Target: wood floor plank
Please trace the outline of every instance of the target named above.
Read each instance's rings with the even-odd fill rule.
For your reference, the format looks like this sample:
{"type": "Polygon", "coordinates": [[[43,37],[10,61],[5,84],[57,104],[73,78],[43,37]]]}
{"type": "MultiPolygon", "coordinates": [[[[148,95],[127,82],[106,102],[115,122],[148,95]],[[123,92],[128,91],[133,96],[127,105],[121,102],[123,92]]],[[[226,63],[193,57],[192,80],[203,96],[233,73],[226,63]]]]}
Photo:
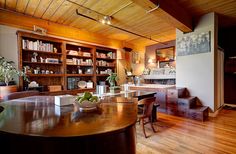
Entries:
{"type": "Polygon", "coordinates": [[[181,154],[200,154],[204,153],[211,154],[230,154],[236,153],[236,111],[232,110],[227,110],[223,109],[215,119],[210,117],[208,121],[202,122],[194,120],[174,116],[161,113],[158,113],[158,121],[154,124],[154,128],[158,131],[154,133],[148,124],[145,126],[147,135],[150,135],[146,139],[142,131],[142,126],[138,124],[136,125],[137,139],[137,154],[170,154],[174,153],[181,154]]]}

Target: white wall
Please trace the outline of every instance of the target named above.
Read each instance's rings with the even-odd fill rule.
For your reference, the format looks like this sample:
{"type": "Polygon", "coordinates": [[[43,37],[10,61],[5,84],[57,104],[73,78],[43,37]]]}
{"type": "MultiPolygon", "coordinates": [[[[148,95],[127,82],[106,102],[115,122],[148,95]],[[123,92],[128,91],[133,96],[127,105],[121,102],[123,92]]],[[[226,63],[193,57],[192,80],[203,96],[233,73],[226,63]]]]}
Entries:
{"type": "MultiPolygon", "coordinates": [[[[17,44],[17,38],[16,31],[19,29],[13,28],[8,26],[0,25],[0,56],[4,57],[8,60],[14,61],[16,65],[16,68],[18,68],[18,54],[17,49],[18,51],[17,44]]],[[[19,79],[17,76],[15,79],[15,80],[18,84],[19,79]]]]}
{"type": "Polygon", "coordinates": [[[210,13],[205,15],[200,19],[193,32],[185,34],[182,32],[178,30],[176,30],[176,39],[185,36],[191,35],[195,33],[206,32],[210,31],[211,33],[211,52],[191,55],[183,56],[177,56],[176,59],[176,86],[179,87],[187,87],[187,88],[192,96],[197,96],[203,105],[208,106],[209,106],[212,111],[215,112],[214,95],[214,55],[216,51],[216,43],[217,37],[216,33],[217,29],[216,20],[216,16],[214,13],[210,13]]]}
{"type": "Polygon", "coordinates": [[[11,60],[15,62],[18,67],[18,60],[17,43],[17,37],[16,32],[17,30],[18,29],[7,26],[0,25],[0,55],[7,58],[9,60],[11,60]]]}

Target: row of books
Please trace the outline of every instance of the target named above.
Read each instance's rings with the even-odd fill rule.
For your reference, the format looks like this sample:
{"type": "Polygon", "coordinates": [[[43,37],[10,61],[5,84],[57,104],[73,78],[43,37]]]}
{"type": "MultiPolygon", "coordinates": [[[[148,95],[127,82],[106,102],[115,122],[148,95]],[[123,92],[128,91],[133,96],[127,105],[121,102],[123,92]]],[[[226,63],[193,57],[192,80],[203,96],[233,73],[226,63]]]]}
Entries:
{"type": "Polygon", "coordinates": [[[24,40],[23,38],[22,43],[22,48],[24,49],[35,50],[40,51],[53,52],[53,44],[49,43],[43,43],[43,42],[38,40],[36,41],[24,40]]]}
{"type": "Polygon", "coordinates": [[[116,59],[116,53],[111,52],[107,53],[108,54],[96,52],[96,56],[99,58],[105,58],[116,59]]]}
{"type": "Polygon", "coordinates": [[[96,60],[96,65],[99,66],[115,66],[115,64],[114,63],[110,63],[106,61],[102,60],[98,60],[97,62],[96,60]]]}

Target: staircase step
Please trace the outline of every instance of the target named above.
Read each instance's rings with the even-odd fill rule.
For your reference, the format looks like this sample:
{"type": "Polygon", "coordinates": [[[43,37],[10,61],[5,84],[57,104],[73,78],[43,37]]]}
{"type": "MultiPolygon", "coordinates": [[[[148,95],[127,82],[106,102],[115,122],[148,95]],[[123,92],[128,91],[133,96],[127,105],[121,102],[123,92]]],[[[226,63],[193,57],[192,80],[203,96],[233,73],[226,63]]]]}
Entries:
{"type": "Polygon", "coordinates": [[[177,87],[179,88],[176,88],[178,92],[178,98],[183,98],[191,96],[190,95],[187,89],[188,88],[183,88],[177,87]]]}
{"type": "Polygon", "coordinates": [[[189,109],[197,107],[196,106],[196,98],[198,97],[192,96],[188,97],[182,98],[178,98],[178,108],[179,108],[182,109],[180,108],[189,109]]]}
{"type": "Polygon", "coordinates": [[[200,106],[202,107],[198,107],[191,109],[188,110],[188,118],[196,120],[204,121],[208,119],[208,107],[206,106],[200,106]]]}

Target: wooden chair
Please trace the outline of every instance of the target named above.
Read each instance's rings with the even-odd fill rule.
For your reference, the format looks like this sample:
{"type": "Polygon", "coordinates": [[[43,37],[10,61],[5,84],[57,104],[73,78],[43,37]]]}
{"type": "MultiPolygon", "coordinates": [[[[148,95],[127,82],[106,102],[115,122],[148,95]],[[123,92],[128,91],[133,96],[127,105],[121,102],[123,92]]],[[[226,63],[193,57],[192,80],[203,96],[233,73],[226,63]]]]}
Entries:
{"type": "Polygon", "coordinates": [[[149,97],[151,98],[146,98],[139,101],[138,104],[138,105],[142,105],[142,111],[140,114],[140,109],[139,107],[138,120],[139,124],[141,120],[141,122],[142,126],[144,135],[145,135],[145,138],[147,138],[146,132],[145,131],[145,127],[144,127],[147,123],[151,123],[150,124],[154,133],[156,132],[153,126],[152,119],[152,112],[154,103],[156,98],[154,97],[149,97]]]}
{"type": "Polygon", "coordinates": [[[30,90],[28,91],[14,92],[7,95],[3,97],[3,100],[6,101],[10,100],[15,99],[26,97],[38,95],[40,94],[39,91],[34,90],[30,90]]]}

